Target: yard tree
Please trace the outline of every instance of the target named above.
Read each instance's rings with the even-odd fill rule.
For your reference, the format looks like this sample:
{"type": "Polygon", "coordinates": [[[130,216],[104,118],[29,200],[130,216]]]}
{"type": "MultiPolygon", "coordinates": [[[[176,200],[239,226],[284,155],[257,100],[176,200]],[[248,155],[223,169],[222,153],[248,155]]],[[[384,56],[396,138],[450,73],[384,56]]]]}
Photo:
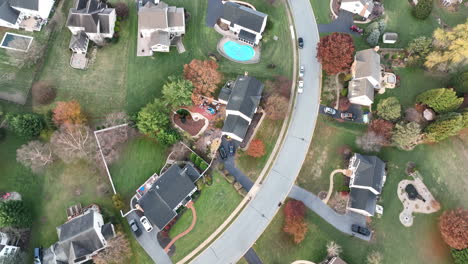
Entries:
{"type": "Polygon", "coordinates": [[[366,262],[368,264],[381,264],[383,260],[382,254],[380,252],[376,251],[372,251],[367,257],[366,262]]]}
{"type": "Polygon", "coordinates": [[[82,112],[80,104],[77,101],[74,100],[70,101],[63,101],[57,102],[56,106],[53,110],[53,118],[54,122],[57,126],[66,125],[77,125],[86,123],[86,118],[83,112],[82,112]]]}
{"type": "Polygon", "coordinates": [[[115,4],[116,15],[121,18],[124,19],[128,17],[129,13],[129,8],[127,4],[123,2],[119,2],[115,4]]]}
{"type": "Polygon", "coordinates": [[[130,118],[128,116],[125,112],[114,112],[107,115],[106,114],[105,120],[103,124],[106,127],[111,127],[124,124],[128,122],[130,118]]]}
{"type": "Polygon", "coordinates": [[[409,151],[413,149],[421,142],[422,138],[421,132],[421,128],[419,124],[415,122],[402,122],[397,124],[396,124],[393,132],[392,139],[392,143],[398,148],[402,150],[409,151]]]}
{"type": "Polygon", "coordinates": [[[468,71],[464,71],[466,72],[459,72],[455,74],[454,75],[452,78],[452,82],[456,90],[463,93],[467,94],[468,92],[468,71]]]}
{"type": "Polygon", "coordinates": [[[338,109],[338,110],[343,112],[348,110],[350,108],[351,104],[348,98],[349,97],[344,96],[340,96],[339,100],[338,109]]]}
{"type": "Polygon", "coordinates": [[[391,122],[386,120],[380,119],[376,119],[372,120],[368,128],[368,131],[372,131],[378,135],[382,136],[388,142],[390,141],[392,137],[392,133],[394,126],[395,125],[391,122]]]}
{"type": "Polygon", "coordinates": [[[374,30],[367,36],[366,40],[369,45],[375,47],[373,46],[377,46],[381,34],[379,30],[377,29],[375,30],[374,30]]]}
{"type": "Polygon", "coordinates": [[[445,139],[451,136],[457,135],[464,127],[463,115],[455,112],[445,114],[441,115],[434,121],[425,128],[426,135],[428,140],[432,142],[437,142],[445,139]]]}
{"type": "Polygon", "coordinates": [[[131,258],[132,254],[129,241],[123,232],[118,231],[115,236],[108,241],[108,246],[104,250],[99,252],[98,254],[93,257],[93,262],[96,264],[106,264],[110,263],[117,264],[123,264],[128,263],[131,258]]]}
{"type": "Polygon", "coordinates": [[[100,143],[101,150],[104,157],[107,163],[110,164],[117,160],[118,160],[121,148],[117,147],[121,144],[124,143],[128,140],[129,136],[134,129],[128,126],[123,126],[115,128],[109,130],[98,133],[96,135],[100,143]]]}
{"type": "Polygon", "coordinates": [[[443,70],[443,71],[456,69],[466,65],[468,58],[468,19],[464,24],[460,24],[449,30],[444,30],[439,28],[434,31],[433,38],[433,42],[435,49],[431,52],[429,54],[426,59],[425,66],[431,69],[443,70]]]}
{"type": "Polygon", "coordinates": [[[122,210],[123,209],[125,204],[124,203],[122,200],[122,199],[121,195],[117,193],[112,196],[112,199],[114,207],[118,210],[122,210]]]}
{"type": "Polygon", "coordinates": [[[466,249],[460,250],[452,249],[451,251],[453,259],[454,259],[454,264],[464,264],[468,263],[468,248],[464,248],[466,249]]]}
{"type": "Polygon", "coordinates": [[[20,136],[28,139],[33,138],[38,136],[44,127],[44,121],[41,115],[26,113],[28,114],[7,114],[6,119],[9,129],[11,130],[16,134],[20,136]]]}
{"type": "Polygon", "coordinates": [[[8,45],[18,47],[21,49],[27,49],[27,52],[16,50],[10,49],[6,49],[6,53],[8,54],[9,58],[9,63],[14,66],[18,68],[27,68],[31,67],[38,62],[40,58],[44,55],[44,45],[39,44],[38,41],[32,41],[29,46],[29,39],[25,38],[14,38],[8,45]]]}
{"type": "Polygon", "coordinates": [[[430,14],[432,10],[433,6],[433,1],[431,0],[418,0],[418,2],[414,7],[412,11],[414,16],[419,19],[426,19],[430,14]]]}
{"type": "Polygon", "coordinates": [[[272,120],[279,120],[284,119],[288,111],[289,103],[287,98],[279,94],[274,94],[267,97],[264,107],[264,109],[266,113],[268,118],[272,120]]]}
{"type": "Polygon", "coordinates": [[[377,115],[383,119],[386,120],[390,121],[394,121],[398,120],[401,116],[401,106],[397,98],[395,97],[391,97],[380,100],[377,106],[377,115]]]}
{"type": "Polygon", "coordinates": [[[151,137],[155,137],[160,130],[165,128],[169,125],[170,121],[168,116],[169,112],[167,108],[161,100],[156,99],[154,102],[148,104],[139,111],[137,115],[137,122],[136,122],[138,130],[142,133],[151,137]]]}
{"type": "Polygon", "coordinates": [[[307,225],[304,220],[306,211],[305,205],[301,201],[295,200],[289,200],[284,207],[285,220],[284,221],[283,231],[293,236],[293,240],[297,245],[304,240],[306,234],[308,229],[307,225]]]}
{"type": "Polygon", "coordinates": [[[462,250],[468,248],[468,210],[460,208],[458,209],[445,211],[441,216],[439,220],[439,229],[444,240],[449,246],[457,250],[462,250]]]}
{"type": "Polygon", "coordinates": [[[330,257],[336,257],[340,255],[342,251],[342,250],[341,246],[334,241],[331,241],[326,244],[327,252],[327,256],[330,257]]]}
{"type": "Polygon", "coordinates": [[[171,76],[166,84],[164,84],[162,91],[163,97],[163,101],[174,108],[191,105],[192,102],[191,97],[193,90],[193,86],[191,82],[187,80],[181,79],[171,76]]]}
{"type": "Polygon", "coordinates": [[[223,75],[218,71],[218,65],[215,61],[211,60],[207,60],[203,61],[194,59],[188,64],[184,64],[184,79],[191,81],[194,87],[192,99],[195,104],[199,104],[200,100],[198,99],[200,95],[208,97],[211,97],[213,92],[218,88],[218,84],[220,84],[223,79],[223,75]]]}
{"type": "Polygon", "coordinates": [[[55,98],[56,96],[56,90],[50,81],[38,81],[33,84],[31,90],[32,97],[33,101],[39,104],[44,105],[50,104],[55,98]]]}
{"type": "Polygon", "coordinates": [[[422,56],[420,57],[425,57],[430,53],[432,45],[432,39],[428,37],[424,36],[421,36],[410,41],[406,49],[409,54],[409,56],[416,54],[422,56]]]}
{"type": "Polygon", "coordinates": [[[54,157],[49,143],[45,143],[35,140],[36,141],[31,141],[26,144],[22,145],[16,152],[16,160],[26,167],[30,168],[32,171],[37,172],[49,165],[54,161],[54,157]]]}
{"type": "Polygon", "coordinates": [[[262,141],[259,139],[253,139],[250,143],[250,144],[246,152],[249,156],[257,158],[265,155],[265,147],[263,141],[262,141]]]}
{"type": "Polygon", "coordinates": [[[0,227],[6,227],[25,228],[30,227],[32,223],[32,217],[30,208],[27,208],[23,201],[19,200],[9,200],[11,201],[1,202],[0,205],[0,227]]]}
{"type": "Polygon", "coordinates": [[[63,161],[66,163],[70,163],[79,160],[90,160],[94,158],[97,150],[97,146],[95,138],[93,135],[93,133],[89,127],[82,125],[67,125],[65,126],[61,126],[58,130],[54,132],[50,140],[53,152],[63,161]]]}
{"type": "Polygon", "coordinates": [[[179,133],[175,130],[171,128],[160,129],[156,136],[156,138],[161,144],[169,146],[175,144],[178,140],[179,142],[180,137],[179,133]]]}
{"type": "Polygon", "coordinates": [[[362,135],[363,136],[356,137],[356,145],[357,145],[363,150],[367,152],[379,152],[382,146],[386,145],[387,141],[384,136],[380,135],[379,135],[373,131],[367,131],[367,132],[362,135]]]}
{"type": "Polygon", "coordinates": [[[350,35],[341,33],[332,33],[332,34],[320,38],[320,41],[317,46],[317,59],[322,65],[323,70],[325,70],[327,74],[333,75],[342,72],[349,72],[351,65],[353,62],[353,57],[355,49],[352,37],[350,35]]]}
{"type": "Polygon", "coordinates": [[[459,98],[454,90],[445,88],[439,88],[435,89],[432,89],[422,93],[416,97],[416,103],[422,103],[430,107],[438,113],[444,113],[451,112],[459,108],[463,102],[463,98],[459,98]]]}
{"type": "Polygon", "coordinates": [[[291,95],[291,90],[292,82],[288,77],[281,75],[274,77],[274,80],[267,80],[265,83],[266,90],[265,93],[268,94],[273,94],[278,93],[283,96],[289,99],[291,95]]]}

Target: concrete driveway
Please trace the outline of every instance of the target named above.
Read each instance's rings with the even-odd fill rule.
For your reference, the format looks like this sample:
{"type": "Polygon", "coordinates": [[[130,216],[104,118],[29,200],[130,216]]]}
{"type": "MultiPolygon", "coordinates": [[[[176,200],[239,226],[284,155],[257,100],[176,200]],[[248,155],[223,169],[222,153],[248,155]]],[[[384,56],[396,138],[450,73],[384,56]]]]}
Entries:
{"type": "Polygon", "coordinates": [[[169,257],[164,250],[160,245],[157,239],[157,233],[160,231],[156,227],[150,232],[146,232],[140,222],[140,217],[137,211],[133,211],[126,216],[127,221],[134,219],[140,228],[143,233],[138,237],[132,232],[133,236],[143,248],[145,251],[151,258],[155,263],[160,264],[173,264],[169,257]]]}

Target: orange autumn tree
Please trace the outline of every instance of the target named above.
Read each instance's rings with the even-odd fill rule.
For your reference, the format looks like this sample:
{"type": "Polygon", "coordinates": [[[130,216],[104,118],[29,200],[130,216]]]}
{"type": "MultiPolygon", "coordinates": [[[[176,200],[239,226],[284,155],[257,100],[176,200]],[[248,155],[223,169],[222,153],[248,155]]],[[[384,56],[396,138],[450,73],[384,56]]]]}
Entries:
{"type": "Polygon", "coordinates": [[[264,144],[261,140],[257,139],[253,139],[255,140],[252,140],[247,150],[247,155],[257,158],[262,156],[265,155],[265,148],[264,144]]]}
{"type": "Polygon", "coordinates": [[[285,218],[284,222],[283,231],[293,236],[293,239],[296,244],[298,244],[303,241],[308,230],[307,225],[304,220],[306,210],[305,206],[302,201],[294,200],[289,200],[285,205],[284,210],[285,218]]]}
{"type": "Polygon", "coordinates": [[[355,58],[353,57],[355,49],[354,44],[352,37],[348,34],[340,33],[332,33],[332,34],[320,38],[320,41],[317,46],[317,57],[318,61],[322,64],[322,68],[327,74],[331,75],[336,74],[342,72],[348,72],[355,58]]]}
{"type": "Polygon", "coordinates": [[[446,211],[441,215],[439,222],[439,227],[443,240],[451,247],[458,250],[462,250],[468,247],[468,210],[460,208],[459,209],[446,211]]]}
{"type": "Polygon", "coordinates": [[[215,61],[209,60],[202,61],[194,59],[188,64],[184,64],[184,79],[191,81],[194,87],[192,95],[192,101],[196,104],[201,104],[200,95],[208,97],[211,97],[213,92],[217,90],[217,85],[220,84],[223,79],[223,75],[218,71],[218,65],[215,61]]]}
{"type": "Polygon", "coordinates": [[[58,126],[65,125],[77,125],[86,123],[86,118],[83,112],[82,112],[80,104],[76,100],[66,102],[64,101],[57,102],[56,106],[53,110],[53,119],[54,123],[58,126]]]}

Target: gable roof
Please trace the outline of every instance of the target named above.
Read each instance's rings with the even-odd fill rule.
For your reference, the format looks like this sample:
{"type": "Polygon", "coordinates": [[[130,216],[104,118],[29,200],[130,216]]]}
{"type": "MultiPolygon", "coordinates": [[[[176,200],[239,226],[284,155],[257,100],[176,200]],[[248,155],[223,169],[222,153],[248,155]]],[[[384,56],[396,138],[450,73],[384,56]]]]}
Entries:
{"type": "Polygon", "coordinates": [[[41,0],[9,0],[11,6],[25,9],[38,11],[39,9],[39,1],[41,0]]]}
{"type": "Polygon", "coordinates": [[[184,8],[178,8],[174,6],[170,7],[169,6],[167,13],[168,19],[168,23],[169,27],[183,27],[185,24],[185,13],[184,8]]]}
{"type": "Polygon", "coordinates": [[[349,202],[348,207],[360,210],[364,210],[365,211],[371,215],[375,215],[375,209],[377,201],[377,196],[373,193],[367,189],[351,188],[349,198],[349,202]]]}
{"type": "Polygon", "coordinates": [[[207,13],[205,22],[206,26],[210,27],[214,27],[214,26],[217,22],[217,21],[222,15],[224,6],[221,0],[209,0],[208,2],[207,13]]]}
{"type": "Polygon", "coordinates": [[[89,40],[86,34],[82,31],[81,30],[78,34],[74,35],[72,35],[69,46],[70,49],[75,50],[87,50],[88,46],[89,40]]]}
{"type": "Polygon", "coordinates": [[[107,4],[101,1],[97,0],[78,0],[75,8],[71,8],[67,20],[67,27],[77,27],[84,28],[85,33],[111,33],[109,28],[111,28],[109,15],[111,14],[114,9],[112,8],[107,8],[107,4]]]}
{"type": "Polygon", "coordinates": [[[350,99],[358,97],[365,96],[369,98],[373,103],[374,99],[374,88],[372,84],[373,83],[370,83],[368,79],[354,79],[349,82],[349,85],[348,90],[349,88],[348,98],[350,99]]]}
{"type": "Polygon", "coordinates": [[[0,19],[5,21],[11,24],[16,24],[17,21],[20,14],[20,11],[17,10],[11,7],[7,0],[0,0],[0,19]]]}
{"type": "Polygon", "coordinates": [[[372,77],[376,80],[380,80],[380,55],[373,49],[367,49],[360,51],[356,52],[355,59],[355,79],[372,77]]]}
{"type": "Polygon", "coordinates": [[[244,139],[245,136],[247,132],[249,126],[249,122],[240,116],[236,115],[228,115],[225,120],[223,125],[222,132],[229,133],[231,133],[238,136],[239,138],[244,139]]]}
{"type": "Polygon", "coordinates": [[[145,214],[152,224],[156,225],[161,230],[177,215],[175,211],[176,206],[183,202],[187,197],[196,187],[194,182],[198,180],[201,176],[193,166],[187,164],[182,169],[178,164],[174,164],[161,175],[157,179],[148,191],[138,200],[138,204],[143,208],[145,214]]]}
{"type": "Polygon", "coordinates": [[[140,8],[138,14],[138,24],[139,30],[144,29],[165,29],[168,27],[167,10],[166,8],[163,8],[159,5],[154,5],[148,2],[148,4],[140,8]]]}
{"type": "Polygon", "coordinates": [[[221,18],[230,21],[231,23],[239,25],[245,28],[247,28],[256,32],[261,33],[262,28],[264,21],[268,16],[265,14],[247,7],[233,2],[224,2],[223,12],[221,18]]]}
{"type": "Polygon", "coordinates": [[[353,185],[357,185],[361,186],[370,187],[374,189],[379,193],[381,193],[383,184],[383,178],[385,174],[385,164],[382,160],[375,156],[367,156],[356,153],[356,158],[353,164],[354,167],[357,167],[355,173],[354,178],[353,185]]]}
{"type": "Polygon", "coordinates": [[[256,39],[256,35],[243,29],[241,29],[238,35],[240,39],[246,40],[251,42],[255,43],[256,39]]]}
{"type": "Polygon", "coordinates": [[[242,75],[238,76],[232,88],[228,103],[226,107],[227,110],[238,111],[242,113],[247,117],[252,118],[260,102],[262,93],[264,86],[259,80],[253,77],[249,76],[242,75]]]}

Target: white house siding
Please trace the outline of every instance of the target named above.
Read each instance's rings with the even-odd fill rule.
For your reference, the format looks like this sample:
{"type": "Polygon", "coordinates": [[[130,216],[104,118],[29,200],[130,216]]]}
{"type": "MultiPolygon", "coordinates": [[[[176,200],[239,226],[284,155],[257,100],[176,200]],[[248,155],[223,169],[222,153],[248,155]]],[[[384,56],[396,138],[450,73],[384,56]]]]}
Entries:
{"type": "Polygon", "coordinates": [[[222,132],[222,135],[225,136],[229,137],[240,142],[244,141],[243,140],[243,138],[241,138],[238,136],[232,133],[226,132],[222,132]]]}
{"type": "Polygon", "coordinates": [[[151,47],[151,51],[152,50],[156,52],[168,52],[170,51],[170,47],[165,45],[158,44],[156,45],[151,47]]]}
{"type": "Polygon", "coordinates": [[[248,117],[239,111],[227,110],[226,111],[226,118],[229,115],[233,115],[240,116],[244,119],[249,122],[249,124],[251,123],[252,119],[248,117]]]}
{"type": "Polygon", "coordinates": [[[355,97],[349,98],[349,99],[352,104],[356,104],[366,106],[371,106],[373,102],[369,97],[365,96],[358,96],[360,97],[355,97]]]}
{"type": "Polygon", "coordinates": [[[347,207],[348,210],[351,211],[367,216],[371,217],[373,216],[366,211],[365,210],[357,209],[351,207],[347,207]]]}
{"type": "Polygon", "coordinates": [[[221,22],[228,25],[229,25],[230,32],[231,31],[237,34],[242,30],[244,30],[251,33],[256,35],[255,45],[256,44],[257,46],[262,38],[261,32],[263,32],[265,28],[266,24],[266,19],[264,19],[264,21],[262,25],[260,33],[247,28],[241,26],[237,24],[233,24],[235,25],[231,26],[231,21],[225,20],[227,19],[220,18],[221,22]]]}
{"type": "MultiPolygon", "coordinates": [[[[348,11],[352,13],[360,15],[363,9],[365,9],[365,7],[360,1],[356,1],[354,2],[342,2],[340,8],[346,11],[348,11]]],[[[371,13],[366,9],[364,14],[363,17],[367,18],[371,13]]]]}
{"type": "Polygon", "coordinates": [[[0,19],[0,27],[5,27],[15,29],[19,29],[19,23],[17,22],[16,24],[12,24],[6,21],[0,19]]]}

